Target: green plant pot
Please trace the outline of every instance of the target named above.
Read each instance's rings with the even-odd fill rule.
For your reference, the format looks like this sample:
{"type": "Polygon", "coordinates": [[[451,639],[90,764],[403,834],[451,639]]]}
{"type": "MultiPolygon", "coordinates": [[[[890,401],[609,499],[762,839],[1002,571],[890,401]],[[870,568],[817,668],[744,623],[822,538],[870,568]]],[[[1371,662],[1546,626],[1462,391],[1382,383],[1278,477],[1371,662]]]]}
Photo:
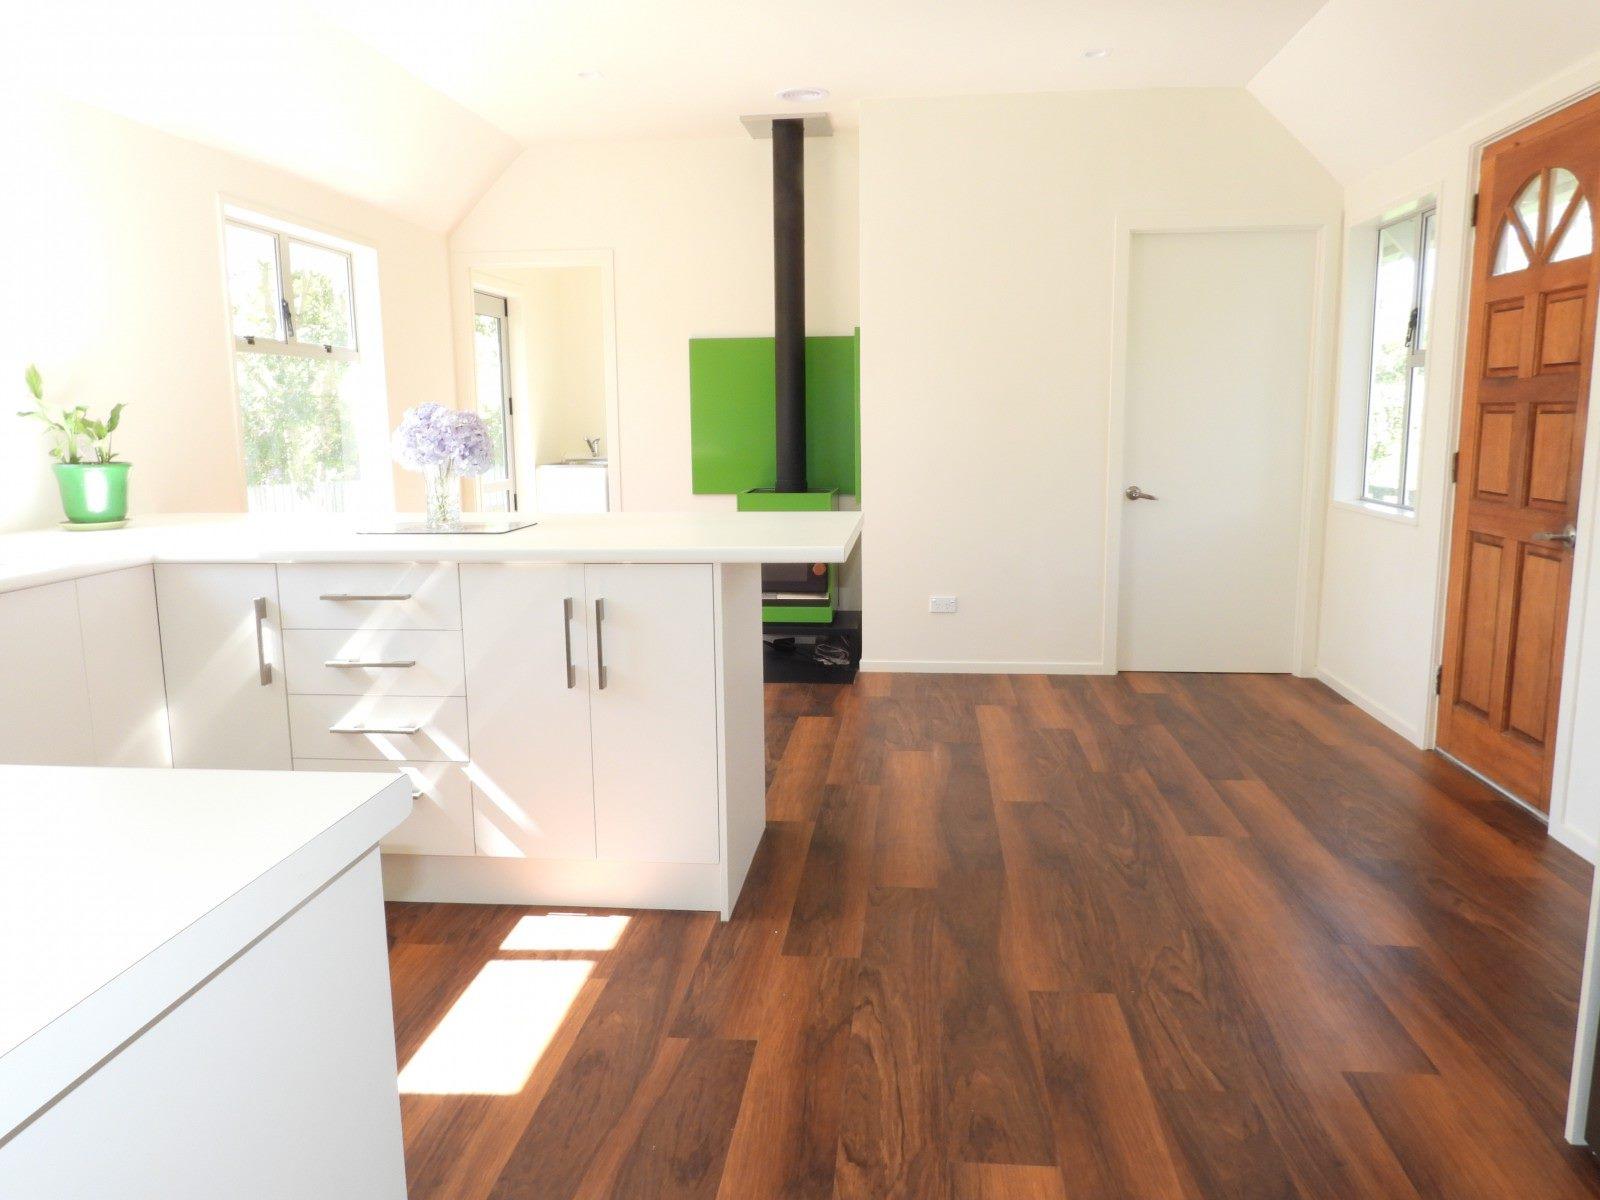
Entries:
{"type": "Polygon", "coordinates": [[[127,481],[130,464],[122,462],[106,463],[58,463],[53,465],[64,511],[69,521],[75,524],[95,524],[124,520],[127,513],[127,481]]]}

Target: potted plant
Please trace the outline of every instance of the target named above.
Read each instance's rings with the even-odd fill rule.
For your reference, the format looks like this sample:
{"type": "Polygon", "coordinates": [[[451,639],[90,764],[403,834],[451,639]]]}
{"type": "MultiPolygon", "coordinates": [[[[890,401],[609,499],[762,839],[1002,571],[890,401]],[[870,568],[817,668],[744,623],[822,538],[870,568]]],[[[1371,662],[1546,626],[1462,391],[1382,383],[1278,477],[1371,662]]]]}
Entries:
{"type": "Polygon", "coordinates": [[[125,521],[127,512],[127,476],[131,465],[117,460],[111,448],[111,436],[119,425],[124,403],[114,405],[105,421],[92,419],[82,405],[53,414],[45,404],[42,378],[36,366],[28,366],[24,379],[37,407],[17,414],[43,422],[55,440],[49,454],[57,461],[53,466],[68,526],[94,526],[125,521]]]}
{"type": "Polygon", "coordinates": [[[432,402],[408,409],[393,436],[393,455],[403,467],[424,473],[426,502],[425,522],[430,528],[448,531],[461,528],[461,512],[456,476],[481,476],[494,466],[494,447],[487,426],[477,414],[449,409],[432,402]]]}

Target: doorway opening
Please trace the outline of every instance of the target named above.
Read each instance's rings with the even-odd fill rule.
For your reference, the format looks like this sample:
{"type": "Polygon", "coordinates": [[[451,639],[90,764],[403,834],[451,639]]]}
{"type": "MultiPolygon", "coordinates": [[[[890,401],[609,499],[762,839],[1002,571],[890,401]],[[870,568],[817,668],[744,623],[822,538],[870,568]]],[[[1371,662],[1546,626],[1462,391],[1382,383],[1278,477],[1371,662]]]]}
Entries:
{"type": "Polygon", "coordinates": [[[469,382],[475,408],[489,425],[496,442],[496,468],[477,482],[479,510],[554,513],[604,512],[617,506],[612,332],[608,318],[610,283],[607,266],[598,262],[471,264],[466,273],[471,292],[470,352],[461,357],[470,365],[469,382]]]}

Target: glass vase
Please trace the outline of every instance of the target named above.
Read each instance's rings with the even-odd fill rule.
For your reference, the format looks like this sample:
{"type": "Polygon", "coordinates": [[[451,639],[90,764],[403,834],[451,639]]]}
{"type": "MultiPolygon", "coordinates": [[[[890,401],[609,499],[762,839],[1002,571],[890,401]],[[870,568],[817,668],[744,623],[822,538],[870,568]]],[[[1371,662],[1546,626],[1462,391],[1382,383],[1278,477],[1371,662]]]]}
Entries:
{"type": "Polygon", "coordinates": [[[425,523],[430,529],[443,530],[453,530],[461,528],[461,507],[455,472],[450,465],[437,465],[424,468],[425,501],[425,523]]]}

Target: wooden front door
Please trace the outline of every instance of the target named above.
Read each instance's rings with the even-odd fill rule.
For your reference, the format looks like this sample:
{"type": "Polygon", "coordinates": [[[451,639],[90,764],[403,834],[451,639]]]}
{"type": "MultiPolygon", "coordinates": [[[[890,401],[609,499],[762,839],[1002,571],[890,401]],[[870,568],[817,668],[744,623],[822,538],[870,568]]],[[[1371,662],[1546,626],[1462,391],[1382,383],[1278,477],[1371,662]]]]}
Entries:
{"type": "Polygon", "coordinates": [[[1575,526],[1595,325],[1598,256],[1593,253],[1593,205],[1600,197],[1600,96],[1574,105],[1487,147],[1482,157],[1449,581],[1437,744],[1444,751],[1540,810],[1547,810],[1573,556],[1571,532],[1575,526]]]}

